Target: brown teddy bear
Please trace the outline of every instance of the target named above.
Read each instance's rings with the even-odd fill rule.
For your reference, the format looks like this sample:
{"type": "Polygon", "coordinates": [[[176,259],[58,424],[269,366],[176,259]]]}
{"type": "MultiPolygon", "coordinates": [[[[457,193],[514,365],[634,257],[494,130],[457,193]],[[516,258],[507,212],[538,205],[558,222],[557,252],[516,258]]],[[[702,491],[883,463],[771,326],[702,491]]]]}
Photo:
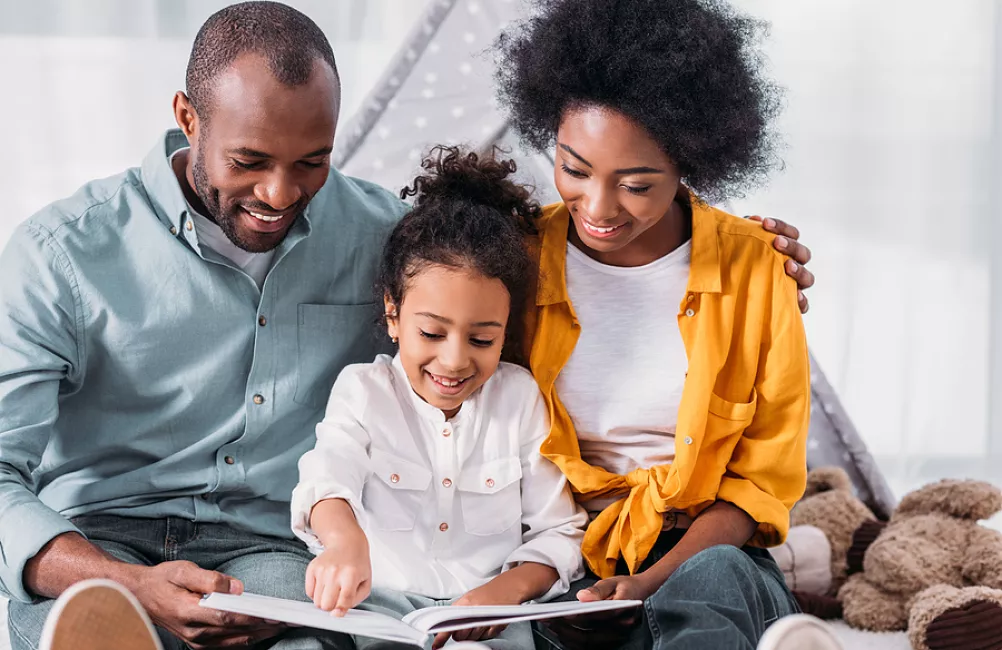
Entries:
{"type": "Polygon", "coordinates": [[[1002,533],[977,524],[1002,510],[1002,490],[986,482],[967,480],[943,480],[909,493],[896,508],[889,522],[863,554],[862,572],[851,575],[838,592],[846,622],[855,627],[876,631],[907,630],[915,650],[964,649],[1002,649],[1002,533]]]}
{"type": "Polygon", "coordinates": [[[1002,510],[1002,490],[981,481],[944,480],[909,493],[899,504],[888,523],[880,522],[853,494],[848,477],[838,468],[823,468],[810,473],[807,492],[791,513],[791,525],[821,528],[830,542],[832,583],[827,596],[837,595],[839,612],[821,597],[797,595],[805,609],[818,614],[843,615],[848,625],[874,631],[908,630],[912,646],[918,650],[961,649],[1002,649],[1002,534],[977,524],[1002,510]]]}

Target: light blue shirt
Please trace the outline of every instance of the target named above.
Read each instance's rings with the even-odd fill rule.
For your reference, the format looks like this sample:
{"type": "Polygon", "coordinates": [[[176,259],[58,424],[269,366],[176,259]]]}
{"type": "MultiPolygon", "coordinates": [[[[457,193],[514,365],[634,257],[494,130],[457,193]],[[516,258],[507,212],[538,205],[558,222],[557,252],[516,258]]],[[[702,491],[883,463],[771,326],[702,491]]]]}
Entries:
{"type": "Polygon", "coordinates": [[[24,564],[55,536],[76,529],[67,518],[96,513],[155,518],[174,516],[200,522],[219,522],[260,534],[290,538],[290,498],[297,479],[296,461],[315,443],[314,432],[337,374],[347,364],[372,360],[385,347],[386,333],[377,326],[380,310],[374,295],[375,274],[382,243],[407,206],[378,186],[331,171],[328,180],[278,248],[262,288],[238,266],[199,242],[183,194],[168,161],[172,152],[188,144],[180,131],[168,131],[140,168],[87,184],[71,197],[48,206],[16,229],[0,260],[0,592],[28,601],[22,580],[24,564]]]}

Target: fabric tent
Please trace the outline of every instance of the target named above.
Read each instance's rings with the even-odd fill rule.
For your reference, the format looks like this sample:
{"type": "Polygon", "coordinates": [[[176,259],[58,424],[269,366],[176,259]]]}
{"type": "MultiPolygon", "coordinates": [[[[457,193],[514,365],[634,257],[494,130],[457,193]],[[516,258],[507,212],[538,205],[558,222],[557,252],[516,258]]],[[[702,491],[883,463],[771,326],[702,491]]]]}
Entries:
{"type": "MultiPolygon", "coordinates": [[[[505,24],[525,17],[525,7],[517,0],[432,0],[427,9],[357,114],[339,130],[333,163],[346,173],[373,181],[392,189],[403,187],[414,177],[421,155],[435,143],[464,143],[482,151],[496,144],[509,152],[519,165],[519,180],[535,187],[537,199],[544,204],[557,199],[551,180],[553,165],[552,157],[523,151],[495,102],[490,47],[505,24]]],[[[885,480],[816,361],[812,357],[812,418],[808,447],[808,466],[838,465],[847,470],[860,497],[882,517],[887,517],[896,502],[885,480]]]]}

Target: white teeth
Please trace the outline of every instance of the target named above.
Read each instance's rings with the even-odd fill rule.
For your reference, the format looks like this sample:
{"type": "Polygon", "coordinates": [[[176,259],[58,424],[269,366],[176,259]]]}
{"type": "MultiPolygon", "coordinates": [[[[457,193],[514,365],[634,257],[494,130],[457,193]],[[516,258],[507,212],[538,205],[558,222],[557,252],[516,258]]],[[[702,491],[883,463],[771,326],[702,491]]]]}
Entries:
{"type": "Polygon", "coordinates": [[[584,223],[585,227],[589,230],[591,230],[598,233],[605,234],[612,232],[619,228],[621,226],[609,227],[599,227],[591,225],[592,224],[584,223]]]}
{"type": "Polygon", "coordinates": [[[450,380],[440,377],[431,374],[433,380],[438,383],[446,387],[454,387],[458,386],[466,380],[450,380]]]}
{"type": "Polygon", "coordinates": [[[273,216],[269,216],[256,213],[252,212],[248,210],[247,212],[252,216],[260,220],[265,222],[272,223],[278,221],[283,218],[284,215],[273,216]]]}

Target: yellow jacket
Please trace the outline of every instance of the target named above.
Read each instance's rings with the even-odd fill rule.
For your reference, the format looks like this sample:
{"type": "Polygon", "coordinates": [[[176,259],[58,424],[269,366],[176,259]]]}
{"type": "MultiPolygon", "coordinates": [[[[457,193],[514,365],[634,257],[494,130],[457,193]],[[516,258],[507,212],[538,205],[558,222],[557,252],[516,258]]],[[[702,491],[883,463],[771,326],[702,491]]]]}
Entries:
{"type": "Polygon", "coordinates": [[[743,508],[759,525],[751,543],[762,547],[782,544],[789,527],[789,510],[804,491],[806,480],[806,444],[810,405],[810,375],[807,345],[793,280],[784,273],[784,259],[771,245],[772,237],[757,224],[727,214],[694,200],[691,257],[687,294],[679,306],[678,323],[689,361],[677,422],[675,460],[672,464],[641,469],[622,477],[582,461],[574,426],[556,391],[554,382],[575,348],[580,329],[567,293],[565,269],[569,212],[562,203],[544,207],[536,243],[540,264],[535,310],[529,313],[530,365],[546,401],[552,425],[541,452],[559,466],[582,501],[598,497],[624,497],[606,509],[588,526],[582,552],[591,569],[602,578],[612,576],[621,555],[634,574],[659,536],[665,511],[679,508],[694,517],[718,499],[743,508]]]}

